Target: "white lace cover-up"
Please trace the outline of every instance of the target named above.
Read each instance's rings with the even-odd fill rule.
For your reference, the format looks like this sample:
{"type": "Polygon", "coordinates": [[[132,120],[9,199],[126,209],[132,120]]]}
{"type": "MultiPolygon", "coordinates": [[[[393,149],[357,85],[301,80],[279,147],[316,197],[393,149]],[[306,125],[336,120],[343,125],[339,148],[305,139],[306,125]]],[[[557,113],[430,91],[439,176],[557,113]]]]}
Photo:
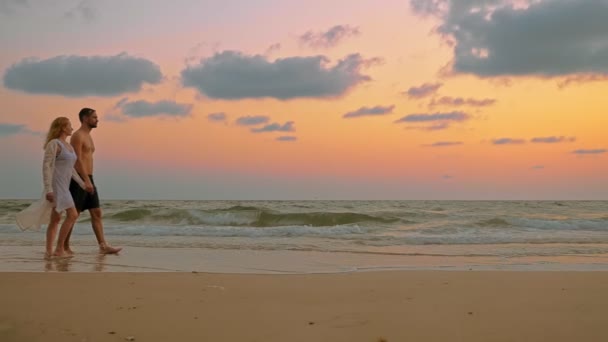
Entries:
{"type": "Polygon", "coordinates": [[[41,199],[33,203],[27,208],[17,214],[16,217],[17,224],[21,230],[34,229],[39,230],[41,226],[49,224],[51,212],[53,208],[59,213],[75,205],[69,191],[69,185],[71,177],[84,189],[84,182],[73,167],[77,158],[75,152],[68,150],[59,139],[53,139],[46,146],[44,155],[42,171],[44,188],[41,199]],[[53,203],[46,200],[46,193],[54,192],[55,200],[53,203]],[[58,155],[57,148],[62,148],[58,155]]]}

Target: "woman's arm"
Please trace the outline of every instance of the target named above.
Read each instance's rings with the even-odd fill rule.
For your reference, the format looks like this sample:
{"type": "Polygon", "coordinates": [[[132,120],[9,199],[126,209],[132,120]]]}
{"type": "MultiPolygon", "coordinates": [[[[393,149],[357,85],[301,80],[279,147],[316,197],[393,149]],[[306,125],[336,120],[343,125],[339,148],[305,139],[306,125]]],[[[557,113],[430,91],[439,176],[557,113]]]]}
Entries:
{"type": "Polygon", "coordinates": [[[58,145],[56,141],[52,140],[46,145],[43,160],[42,169],[44,192],[46,194],[53,193],[52,182],[53,178],[53,174],[56,156],[58,152],[58,145]]]}
{"type": "Polygon", "coordinates": [[[72,179],[77,183],[78,183],[81,188],[86,190],[85,183],[78,173],[73,167],[72,170],[72,179]]]}

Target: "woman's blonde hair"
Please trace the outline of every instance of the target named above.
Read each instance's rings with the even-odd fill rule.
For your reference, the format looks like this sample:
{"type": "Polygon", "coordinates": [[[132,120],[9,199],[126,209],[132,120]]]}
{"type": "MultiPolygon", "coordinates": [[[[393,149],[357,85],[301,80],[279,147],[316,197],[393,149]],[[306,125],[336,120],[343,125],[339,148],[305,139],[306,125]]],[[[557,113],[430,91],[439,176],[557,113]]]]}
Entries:
{"type": "Polygon", "coordinates": [[[43,148],[46,148],[47,144],[52,140],[60,137],[63,129],[69,124],[69,119],[66,117],[57,117],[57,118],[53,120],[50,126],[50,128],[46,138],[45,141],[43,148]]]}

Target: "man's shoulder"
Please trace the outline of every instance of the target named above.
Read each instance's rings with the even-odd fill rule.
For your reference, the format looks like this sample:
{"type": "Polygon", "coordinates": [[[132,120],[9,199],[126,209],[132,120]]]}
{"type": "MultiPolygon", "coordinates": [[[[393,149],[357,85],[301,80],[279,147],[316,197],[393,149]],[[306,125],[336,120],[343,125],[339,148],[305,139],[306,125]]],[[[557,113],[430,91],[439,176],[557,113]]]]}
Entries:
{"type": "Polygon", "coordinates": [[[72,138],[76,137],[77,138],[82,138],[90,134],[84,130],[80,129],[77,130],[73,132],[75,133],[72,134],[72,138]]]}
{"type": "Polygon", "coordinates": [[[83,142],[84,138],[86,133],[80,130],[75,130],[77,131],[74,131],[71,137],[70,142],[73,145],[77,143],[79,144],[83,142]]]}

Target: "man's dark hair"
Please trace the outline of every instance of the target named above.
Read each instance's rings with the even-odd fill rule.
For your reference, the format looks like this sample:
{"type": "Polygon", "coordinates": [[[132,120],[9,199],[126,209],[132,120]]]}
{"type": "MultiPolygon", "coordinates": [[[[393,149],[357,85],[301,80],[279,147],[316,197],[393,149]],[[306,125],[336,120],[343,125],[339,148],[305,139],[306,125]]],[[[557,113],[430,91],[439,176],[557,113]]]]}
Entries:
{"type": "Polygon", "coordinates": [[[89,108],[82,108],[79,113],[79,118],[80,122],[82,122],[84,117],[87,117],[96,112],[94,111],[96,110],[89,108]]]}

